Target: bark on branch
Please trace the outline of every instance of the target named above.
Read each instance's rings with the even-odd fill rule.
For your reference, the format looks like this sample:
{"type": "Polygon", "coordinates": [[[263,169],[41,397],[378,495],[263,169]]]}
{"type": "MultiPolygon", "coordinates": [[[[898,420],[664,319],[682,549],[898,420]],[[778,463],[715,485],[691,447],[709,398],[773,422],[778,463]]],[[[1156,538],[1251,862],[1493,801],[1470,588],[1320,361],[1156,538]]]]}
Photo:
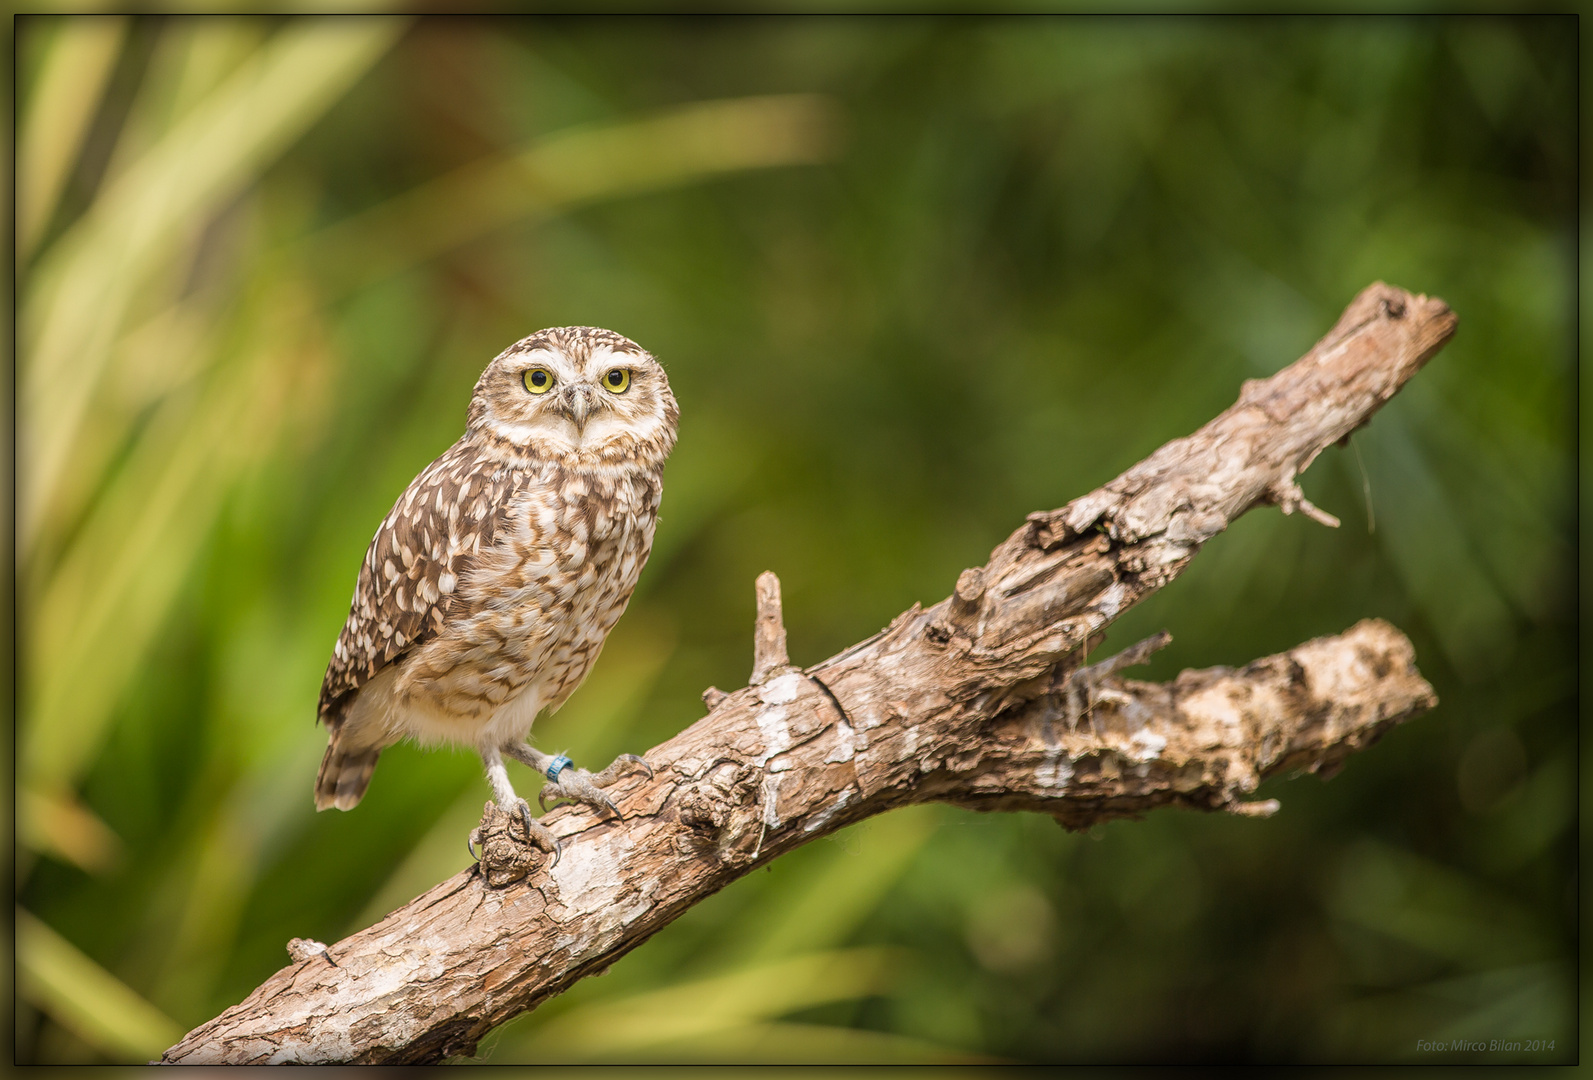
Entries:
{"type": "Polygon", "coordinates": [[[1442,302],[1377,283],[1362,292],[1312,352],[1269,379],[1246,382],[1237,403],[1194,434],[1169,443],[1109,484],[1056,510],[1034,514],[980,566],[963,572],[952,596],[925,610],[915,605],[876,635],[805,671],[789,665],[774,575],[760,576],[753,684],[730,694],[708,689],[708,716],[645,755],[655,775],[620,797],[621,820],[566,806],[542,819],[564,840],[557,865],[513,842],[490,805],[482,858],[497,886],[478,868],[457,875],[365,930],[324,948],[300,942],[294,960],[239,1004],[185,1036],[161,1060],[185,1063],[430,1061],[470,1052],[488,1030],[610,965],[700,900],[782,853],[873,814],[907,803],[942,801],[981,810],[1036,810],[1074,828],[1171,804],[1265,815],[1277,805],[1242,801],[1261,779],[1280,772],[1329,770],[1392,726],[1436,703],[1402,634],[1375,620],[1237,669],[1190,670],[1164,685],[1124,680],[1116,669],[1142,660],[1166,639],[1153,639],[1102,664],[1081,668],[1082,651],[1116,616],[1177,576],[1202,545],[1250,507],[1266,502],[1336,525],[1304,498],[1294,479],[1321,451],[1363,425],[1452,335],[1456,318],[1442,302]]]}

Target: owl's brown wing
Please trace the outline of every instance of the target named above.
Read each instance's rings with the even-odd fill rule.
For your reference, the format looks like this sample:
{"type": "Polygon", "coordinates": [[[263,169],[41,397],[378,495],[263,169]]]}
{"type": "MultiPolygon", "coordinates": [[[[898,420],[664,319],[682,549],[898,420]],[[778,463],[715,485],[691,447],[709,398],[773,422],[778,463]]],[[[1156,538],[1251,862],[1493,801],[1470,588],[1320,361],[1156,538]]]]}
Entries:
{"type": "Polygon", "coordinates": [[[459,602],[456,591],[461,580],[506,527],[512,493],[528,484],[532,473],[488,459],[463,438],[416,476],[378,528],[361,567],[349,615],[335,646],[320,692],[318,718],[335,731],[360,688],[381,670],[418,645],[435,636],[459,602]]]}

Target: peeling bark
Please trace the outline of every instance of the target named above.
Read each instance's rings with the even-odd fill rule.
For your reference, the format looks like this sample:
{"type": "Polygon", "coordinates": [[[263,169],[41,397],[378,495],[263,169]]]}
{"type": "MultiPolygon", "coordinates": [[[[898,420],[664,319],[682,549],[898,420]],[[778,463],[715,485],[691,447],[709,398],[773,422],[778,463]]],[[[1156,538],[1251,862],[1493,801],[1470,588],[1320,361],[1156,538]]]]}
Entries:
{"type": "Polygon", "coordinates": [[[805,671],[789,665],[776,578],[760,576],[753,684],[732,693],[705,691],[708,716],[645,755],[655,774],[618,795],[621,819],[563,806],[542,819],[564,842],[558,863],[508,837],[496,807],[485,809],[482,864],[443,883],[369,928],[324,948],[300,942],[294,959],[239,1004],[196,1029],[163,1056],[165,1062],[421,1062],[470,1053],[487,1031],[613,963],[702,899],[788,850],[894,806],[937,800],[975,809],[1043,811],[1072,829],[1170,804],[1264,816],[1277,804],[1243,800],[1265,776],[1294,771],[1327,772],[1392,726],[1436,704],[1403,634],[1374,620],[1243,667],[1187,671],[1167,685],[1123,679],[1117,669],[1143,661],[1166,637],[1154,638],[1104,663],[1081,668],[1081,654],[1119,614],[1177,576],[1202,545],[1250,507],[1268,503],[1337,525],[1305,499],[1294,479],[1318,454],[1362,425],[1450,338],[1456,320],[1444,303],[1377,283],[1362,292],[1313,351],[1270,379],[1247,381],[1236,404],[1190,436],[1169,443],[1110,483],[1056,510],[1034,514],[979,567],[964,571],[947,600],[903,613],[882,632],[805,671]]]}

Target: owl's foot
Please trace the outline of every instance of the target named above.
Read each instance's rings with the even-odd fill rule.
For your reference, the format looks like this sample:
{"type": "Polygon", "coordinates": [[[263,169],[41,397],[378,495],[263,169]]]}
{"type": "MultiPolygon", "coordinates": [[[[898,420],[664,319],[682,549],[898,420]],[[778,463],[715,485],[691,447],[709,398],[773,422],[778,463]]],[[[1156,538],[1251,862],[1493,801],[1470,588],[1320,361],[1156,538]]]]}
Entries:
{"type": "Polygon", "coordinates": [[[550,867],[558,863],[562,846],[554,833],[532,816],[528,803],[522,799],[516,799],[511,811],[506,813],[494,801],[485,804],[481,823],[468,835],[467,846],[492,885],[502,885],[525,877],[551,854],[550,867]],[[475,849],[478,844],[482,848],[478,858],[475,849]]]}
{"type": "MultiPolygon", "coordinates": [[[[496,831],[517,840],[523,835],[524,841],[552,854],[555,866],[562,851],[562,845],[555,834],[531,815],[529,805],[525,799],[516,799],[514,808],[507,816],[513,822],[506,826],[500,826],[496,831]]],[[[489,809],[485,809],[482,823],[472,830],[467,839],[467,848],[473,859],[480,860],[475,851],[475,845],[483,843],[493,829],[493,812],[504,813],[493,803],[487,803],[489,809]]]]}
{"type": "Polygon", "coordinates": [[[619,817],[620,812],[605,790],[627,772],[641,772],[651,779],[653,772],[642,757],[632,754],[624,754],[617,757],[608,767],[596,774],[574,767],[567,757],[560,756],[551,760],[544,771],[549,779],[539,793],[539,802],[545,810],[551,801],[567,800],[582,803],[597,809],[606,809],[619,817]]]}

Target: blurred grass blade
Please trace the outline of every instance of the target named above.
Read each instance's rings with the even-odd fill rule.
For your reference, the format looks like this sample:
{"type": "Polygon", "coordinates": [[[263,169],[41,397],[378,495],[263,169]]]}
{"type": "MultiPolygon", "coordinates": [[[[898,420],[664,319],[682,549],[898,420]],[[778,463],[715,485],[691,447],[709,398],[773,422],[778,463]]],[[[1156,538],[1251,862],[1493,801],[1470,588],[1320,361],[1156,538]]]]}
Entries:
{"type": "Polygon", "coordinates": [[[96,756],[115,703],[140,663],[207,536],[228,489],[276,438],[290,402],[298,410],[314,407],[296,383],[305,363],[315,361],[309,310],[288,289],[268,290],[259,305],[268,315],[244,321],[251,350],[213,378],[197,398],[170,398],[159,412],[39,596],[24,605],[31,630],[24,654],[29,694],[24,705],[20,780],[41,790],[71,788],[96,756]]]}
{"type": "Polygon", "coordinates": [[[178,122],[248,62],[250,57],[267,40],[273,28],[268,21],[247,19],[171,20],[154,38],[151,55],[137,91],[137,102],[119,131],[102,182],[110,188],[134,165],[142,159],[178,122]]]}
{"type": "Polygon", "coordinates": [[[71,231],[45,253],[22,304],[22,484],[19,493],[19,557],[27,558],[135,293],[146,285],[146,278],[272,158],[299,136],[390,46],[406,23],[396,19],[291,22],[264,46],[234,76],[193,109],[105,192],[71,231]]]}
{"type": "Polygon", "coordinates": [[[539,141],[515,157],[478,162],[428,182],[365,213],[331,227],[305,241],[312,249],[307,259],[335,286],[350,288],[412,265],[512,222],[595,200],[665,188],[716,175],[761,168],[822,162],[832,157],[838,143],[838,112],[830,98],[811,94],[788,94],[695,103],[640,120],[562,131],[539,141]]]}
{"type": "Polygon", "coordinates": [[[870,947],[820,952],[616,1000],[576,1007],[533,1029],[536,1045],[555,1048],[572,1059],[594,1060],[679,1042],[771,1019],[798,1010],[838,1001],[847,1001],[883,992],[891,983],[901,954],[889,948],[870,947]]]}
{"type": "Polygon", "coordinates": [[[25,909],[16,908],[18,994],[105,1055],[121,1060],[147,1061],[158,1056],[181,1037],[185,1030],[25,909]]]}
{"type": "Polygon", "coordinates": [[[50,47],[21,125],[17,150],[16,263],[24,265],[50,222],[121,50],[129,21],[122,16],[101,16],[65,19],[50,47]]]}
{"type": "MultiPolygon", "coordinates": [[[[124,451],[126,433],[158,395],[198,372],[210,357],[196,348],[216,320],[215,299],[225,295],[225,281],[212,271],[192,290],[191,260],[198,255],[201,233],[191,230],[147,276],[121,326],[112,354],[102,362],[107,377],[88,403],[89,417],[79,428],[55,485],[47,494],[47,515],[33,538],[34,550],[53,553],[58,532],[76,522],[117,454],[124,451]],[[149,311],[165,309],[151,319],[149,311]]],[[[173,20],[154,36],[151,56],[131,110],[115,136],[114,151],[99,186],[100,195],[115,188],[129,167],[142,160],[181,118],[205,101],[225,80],[245,65],[267,37],[270,25],[259,20],[173,20]]],[[[228,229],[245,219],[252,208],[248,202],[226,217],[228,229]]],[[[211,219],[202,235],[215,239],[221,219],[211,219]]],[[[36,559],[29,566],[36,573],[49,569],[36,559]]]]}
{"type": "Polygon", "coordinates": [[[239,920],[259,866],[259,837],[252,819],[240,810],[237,790],[220,811],[213,815],[199,841],[191,869],[182,903],[174,905],[176,918],[167,924],[172,929],[161,945],[162,963],[149,986],[158,999],[181,1012],[203,1013],[216,973],[230,953],[239,920]]]}
{"type": "Polygon", "coordinates": [[[104,873],[119,865],[124,852],[121,840],[102,820],[70,794],[43,791],[36,788],[22,787],[17,792],[18,826],[18,846],[49,854],[72,864],[89,873],[104,873]]]}

